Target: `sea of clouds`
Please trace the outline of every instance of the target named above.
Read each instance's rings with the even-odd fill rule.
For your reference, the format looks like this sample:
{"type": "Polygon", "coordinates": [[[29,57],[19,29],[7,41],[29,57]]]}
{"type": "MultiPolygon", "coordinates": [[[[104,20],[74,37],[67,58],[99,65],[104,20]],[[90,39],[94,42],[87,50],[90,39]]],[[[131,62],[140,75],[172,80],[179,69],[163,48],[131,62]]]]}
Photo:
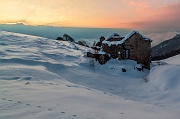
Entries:
{"type": "MultiPolygon", "coordinates": [[[[20,33],[37,36],[39,36],[55,40],[57,37],[61,37],[65,34],[67,34],[71,36],[76,41],[86,41],[87,44],[91,46],[92,45],[94,41],[98,41],[101,36],[107,37],[113,33],[116,32],[120,34],[121,36],[125,36],[128,32],[135,29],[128,29],[102,28],[85,28],[67,27],[63,27],[45,26],[35,26],[25,25],[22,23],[19,23],[15,24],[0,24],[0,30],[5,31],[20,33]]],[[[168,39],[173,37],[177,32],[155,32],[139,31],[141,32],[145,35],[149,37],[153,40],[152,45],[153,46],[154,46],[165,40],[169,40],[168,39]]]]}

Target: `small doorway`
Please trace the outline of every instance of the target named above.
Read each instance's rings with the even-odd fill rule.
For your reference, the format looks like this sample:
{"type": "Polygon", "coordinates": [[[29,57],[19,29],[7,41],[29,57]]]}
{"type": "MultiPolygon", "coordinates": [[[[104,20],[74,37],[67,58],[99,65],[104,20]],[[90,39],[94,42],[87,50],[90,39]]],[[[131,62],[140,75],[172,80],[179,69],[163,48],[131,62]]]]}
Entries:
{"type": "Polygon", "coordinates": [[[99,58],[99,63],[101,64],[105,64],[105,56],[104,55],[100,55],[99,58]]]}
{"type": "Polygon", "coordinates": [[[126,59],[130,59],[130,49],[126,49],[125,52],[125,57],[126,59]]]}

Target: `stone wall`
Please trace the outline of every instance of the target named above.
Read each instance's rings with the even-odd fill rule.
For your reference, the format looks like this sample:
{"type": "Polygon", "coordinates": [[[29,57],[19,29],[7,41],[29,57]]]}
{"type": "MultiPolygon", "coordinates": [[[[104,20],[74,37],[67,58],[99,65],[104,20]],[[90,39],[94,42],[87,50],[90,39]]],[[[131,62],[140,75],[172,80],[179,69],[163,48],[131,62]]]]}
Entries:
{"type": "Polygon", "coordinates": [[[119,51],[120,53],[123,49],[123,46],[121,44],[108,46],[108,44],[103,44],[102,49],[103,47],[103,51],[111,55],[112,58],[116,58],[120,57],[119,51]]]}
{"type": "Polygon", "coordinates": [[[125,41],[124,46],[125,49],[129,49],[130,51],[130,59],[136,60],[139,63],[141,63],[145,65],[145,67],[149,69],[150,68],[150,64],[151,50],[151,42],[142,38],[142,36],[138,34],[133,34],[135,35],[132,35],[129,39],[125,41]]]}

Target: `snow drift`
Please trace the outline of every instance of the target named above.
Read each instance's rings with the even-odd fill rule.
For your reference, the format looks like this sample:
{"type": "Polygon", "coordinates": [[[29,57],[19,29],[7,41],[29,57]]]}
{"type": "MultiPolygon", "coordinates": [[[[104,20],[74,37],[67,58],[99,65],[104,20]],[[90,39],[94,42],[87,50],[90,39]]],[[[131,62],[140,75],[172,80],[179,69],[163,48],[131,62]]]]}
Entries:
{"type": "Polygon", "coordinates": [[[153,85],[159,88],[160,90],[165,91],[171,90],[172,91],[180,91],[180,75],[179,70],[180,72],[180,66],[174,65],[166,65],[164,66],[159,66],[154,68],[151,72],[148,78],[149,80],[149,85],[153,85]]]}

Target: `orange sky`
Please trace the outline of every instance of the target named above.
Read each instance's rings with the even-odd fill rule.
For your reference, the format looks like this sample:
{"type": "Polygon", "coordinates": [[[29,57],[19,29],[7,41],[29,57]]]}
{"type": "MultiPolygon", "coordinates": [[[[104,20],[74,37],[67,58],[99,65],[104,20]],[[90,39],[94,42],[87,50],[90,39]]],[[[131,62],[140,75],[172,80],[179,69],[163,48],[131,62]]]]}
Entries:
{"type": "Polygon", "coordinates": [[[21,22],[32,25],[48,25],[57,26],[80,27],[84,27],[121,28],[146,28],[144,29],[151,28],[167,28],[171,29],[180,27],[180,19],[179,15],[180,7],[180,0],[0,0],[0,23],[14,23],[21,22]]]}

